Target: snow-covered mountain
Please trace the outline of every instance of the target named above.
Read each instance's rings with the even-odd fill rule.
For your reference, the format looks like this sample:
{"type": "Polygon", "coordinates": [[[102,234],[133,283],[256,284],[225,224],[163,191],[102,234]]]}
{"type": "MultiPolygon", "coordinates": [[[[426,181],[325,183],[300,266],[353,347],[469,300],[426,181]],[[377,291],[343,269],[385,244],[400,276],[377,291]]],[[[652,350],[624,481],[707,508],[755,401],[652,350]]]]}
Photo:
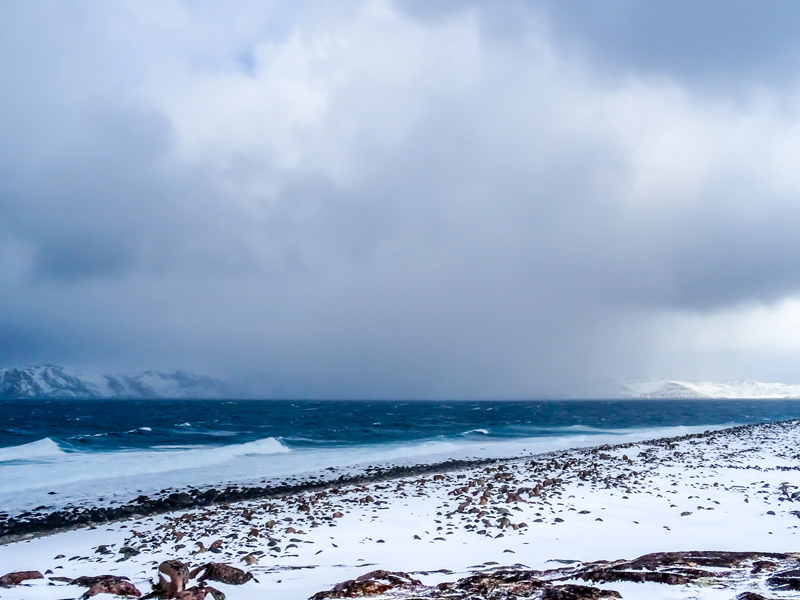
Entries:
{"type": "Polygon", "coordinates": [[[114,398],[137,399],[166,398],[217,398],[230,397],[230,392],[226,383],[221,380],[184,371],[178,371],[170,373],[150,371],[129,375],[106,375],[91,377],[58,366],[46,365],[32,367],[0,369],[0,399],[16,399],[35,398],[46,399],[81,398],[114,398]]]}
{"type": "Polygon", "coordinates": [[[730,399],[800,399],[800,385],[777,383],[767,383],[748,380],[737,380],[728,382],[688,381],[657,379],[632,379],[616,382],[608,382],[595,386],[582,396],[589,398],[645,398],[730,399]]]}

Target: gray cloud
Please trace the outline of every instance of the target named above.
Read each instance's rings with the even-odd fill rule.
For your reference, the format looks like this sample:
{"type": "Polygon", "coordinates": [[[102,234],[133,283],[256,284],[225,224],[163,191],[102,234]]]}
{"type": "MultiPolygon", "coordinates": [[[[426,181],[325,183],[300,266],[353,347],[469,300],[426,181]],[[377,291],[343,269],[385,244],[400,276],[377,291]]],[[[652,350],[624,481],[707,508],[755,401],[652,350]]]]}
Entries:
{"type": "Polygon", "coordinates": [[[688,80],[697,87],[728,90],[762,84],[783,86],[796,80],[795,74],[800,66],[800,46],[796,34],[800,21],[800,6],[790,0],[762,3],[745,0],[712,0],[700,3],[683,0],[656,0],[644,3],[633,0],[601,0],[589,3],[563,2],[556,0],[522,0],[488,5],[481,2],[425,2],[421,0],[397,0],[397,6],[422,22],[437,22],[468,11],[478,15],[486,33],[497,38],[517,37],[530,31],[531,17],[541,16],[554,35],[553,40],[562,51],[578,53],[597,68],[648,75],[658,75],[688,80]]]}
{"type": "MultiPolygon", "coordinates": [[[[785,109],[793,89],[772,88],[763,102],[728,102],[728,96],[709,98],[695,82],[703,70],[741,81],[756,76],[758,62],[791,55],[792,41],[761,43],[756,30],[748,58],[722,52],[743,20],[712,36],[713,10],[703,6],[689,25],[667,4],[604,3],[578,15],[559,4],[452,5],[367,3],[345,9],[334,3],[285,12],[245,1],[233,8],[236,18],[222,21],[213,3],[192,5],[176,1],[129,8],[78,3],[57,20],[58,5],[46,2],[0,9],[6,33],[0,66],[15,92],[0,98],[0,128],[9,133],[0,147],[0,248],[8,258],[0,268],[0,361],[7,365],[48,361],[97,370],[188,367],[213,372],[250,372],[267,395],[331,397],[524,397],[584,380],[653,372],[658,316],[670,311],[710,314],[749,303],[770,304],[800,292],[796,220],[795,115],[785,109]],[[688,61],[694,42],[709,34],[715,42],[705,58],[688,61]],[[33,27],[40,32],[37,45],[14,31],[33,27]],[[577,44],[599,54],[589,58],[573,51],[577,44]],[[637,74],[630,79],[609,73],[609,67],[637,74]],[[209,42],[208,27],[216,20],[219,30],[209,42]],[[687,40],[665,51],[666,39],[687,40]],[[664,80],[648,77],[655,70],[670,75],[664,80]]],[[[777,65],[775,83],[791,77],[777,65]]]]}

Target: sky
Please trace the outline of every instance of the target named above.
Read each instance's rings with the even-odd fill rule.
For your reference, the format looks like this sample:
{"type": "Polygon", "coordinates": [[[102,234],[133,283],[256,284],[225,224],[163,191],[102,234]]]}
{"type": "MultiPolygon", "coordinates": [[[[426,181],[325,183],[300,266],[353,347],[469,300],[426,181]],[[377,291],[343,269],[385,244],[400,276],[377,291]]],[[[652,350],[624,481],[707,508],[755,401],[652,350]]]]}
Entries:
{"type": "Polygon", "coordinates": [[[598,0],[592,3],[555,0],[354,0],[350,2],[243,0],[31,0],[0,3],[0,367],[57,364],[95,373],[179,369],[240,378],[264,397],[381,398],[529,398],[599,381],[635,377],[718,380],[747,379],[800,383],[800,42],[800,3],[732,0],[598,0]]]}

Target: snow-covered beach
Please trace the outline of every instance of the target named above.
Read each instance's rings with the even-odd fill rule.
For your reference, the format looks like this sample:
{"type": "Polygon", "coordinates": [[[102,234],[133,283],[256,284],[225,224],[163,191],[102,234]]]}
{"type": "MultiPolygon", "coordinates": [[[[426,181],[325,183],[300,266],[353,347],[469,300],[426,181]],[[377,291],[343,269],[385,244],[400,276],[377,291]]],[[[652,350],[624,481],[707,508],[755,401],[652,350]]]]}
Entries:
{"type": "MultiPolygon", "coordinates": [[[[81,596],[87,589],[68,582],[81,576],[111,575],[127,577],[144,594],[150,592],[160,562],[177,558],[192,569],[209,562],[231,564],[255,576],[241,586],[209,581],[230,600],[257,598],[304,599],[375,570],[407,573],[418,585],[396,582],[383,593],[389,597],[422,597],[447,593],[447,586],[433,586],[504,567],[552,572],[547,577],[618,592],[624,598],[732,598],[746,590],[772,598],[792,597],[796,593],[770,579],[777,572],[799,568],[794,554],[763,559],[762,553],[791,553],[799,549],[800,499],[791,497],[800,489],[800,421],[738,427],[674,438],[581,449],[569,449],[435,473],[310,490],[281,497],[223,504],[102,524],[4,543],[0,548],[0,572],[39,571],[44,577],[0,590],[0,598],[51,600],[81,596]],[[711,569],[718,575],[676,578],[683,583],[581,580],[579,570],[590,561],[633,559],[649,553],[680,551],[751,552],[755,555],[740,556],[736,567],[711,569]]],[[[544,587],[518,595],[542,597],[544,587]]]]}

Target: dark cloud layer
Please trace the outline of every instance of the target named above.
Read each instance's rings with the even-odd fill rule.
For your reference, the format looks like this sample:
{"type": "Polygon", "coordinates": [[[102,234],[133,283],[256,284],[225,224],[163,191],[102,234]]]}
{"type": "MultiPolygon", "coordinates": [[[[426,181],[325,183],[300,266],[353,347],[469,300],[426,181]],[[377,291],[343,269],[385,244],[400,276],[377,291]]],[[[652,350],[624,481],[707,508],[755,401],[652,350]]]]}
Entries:
{"type": "MultiPolygon", "coordinates": [[[[746,305],[772,305],[800,292],[799,244],[791,228],[798,218],[793,74],[792,5],[776,5],[756,17],[754,3],[726,12],[717,4],[600,2],[590,6],[562,3],[414,3],[315,4],[287,11],[284,5],[237,2],[222,17],[216,4],[174,1],[133,5],[37,2],[0,8],[0,67],[11,90],[0,101],[0,253],[0,365],[51,362],[98,370],[188,367],[217,373],[244,373],[256,393],[271,396],[354,397],[530,397],[598,378],[662,373],[685,363],[656,356],[664,314],[714,315],[746,305]],[[742,90],[764,80],[772,87],[742,104],[742,90]],[[714,98],[707,95],[705,77],[717,79],[714,98]]],[[[720,358],[705,357],[711,373],[726,373],[720,358]]],[[[748,376],[770,373],[754,356],[748,376]]]]}

